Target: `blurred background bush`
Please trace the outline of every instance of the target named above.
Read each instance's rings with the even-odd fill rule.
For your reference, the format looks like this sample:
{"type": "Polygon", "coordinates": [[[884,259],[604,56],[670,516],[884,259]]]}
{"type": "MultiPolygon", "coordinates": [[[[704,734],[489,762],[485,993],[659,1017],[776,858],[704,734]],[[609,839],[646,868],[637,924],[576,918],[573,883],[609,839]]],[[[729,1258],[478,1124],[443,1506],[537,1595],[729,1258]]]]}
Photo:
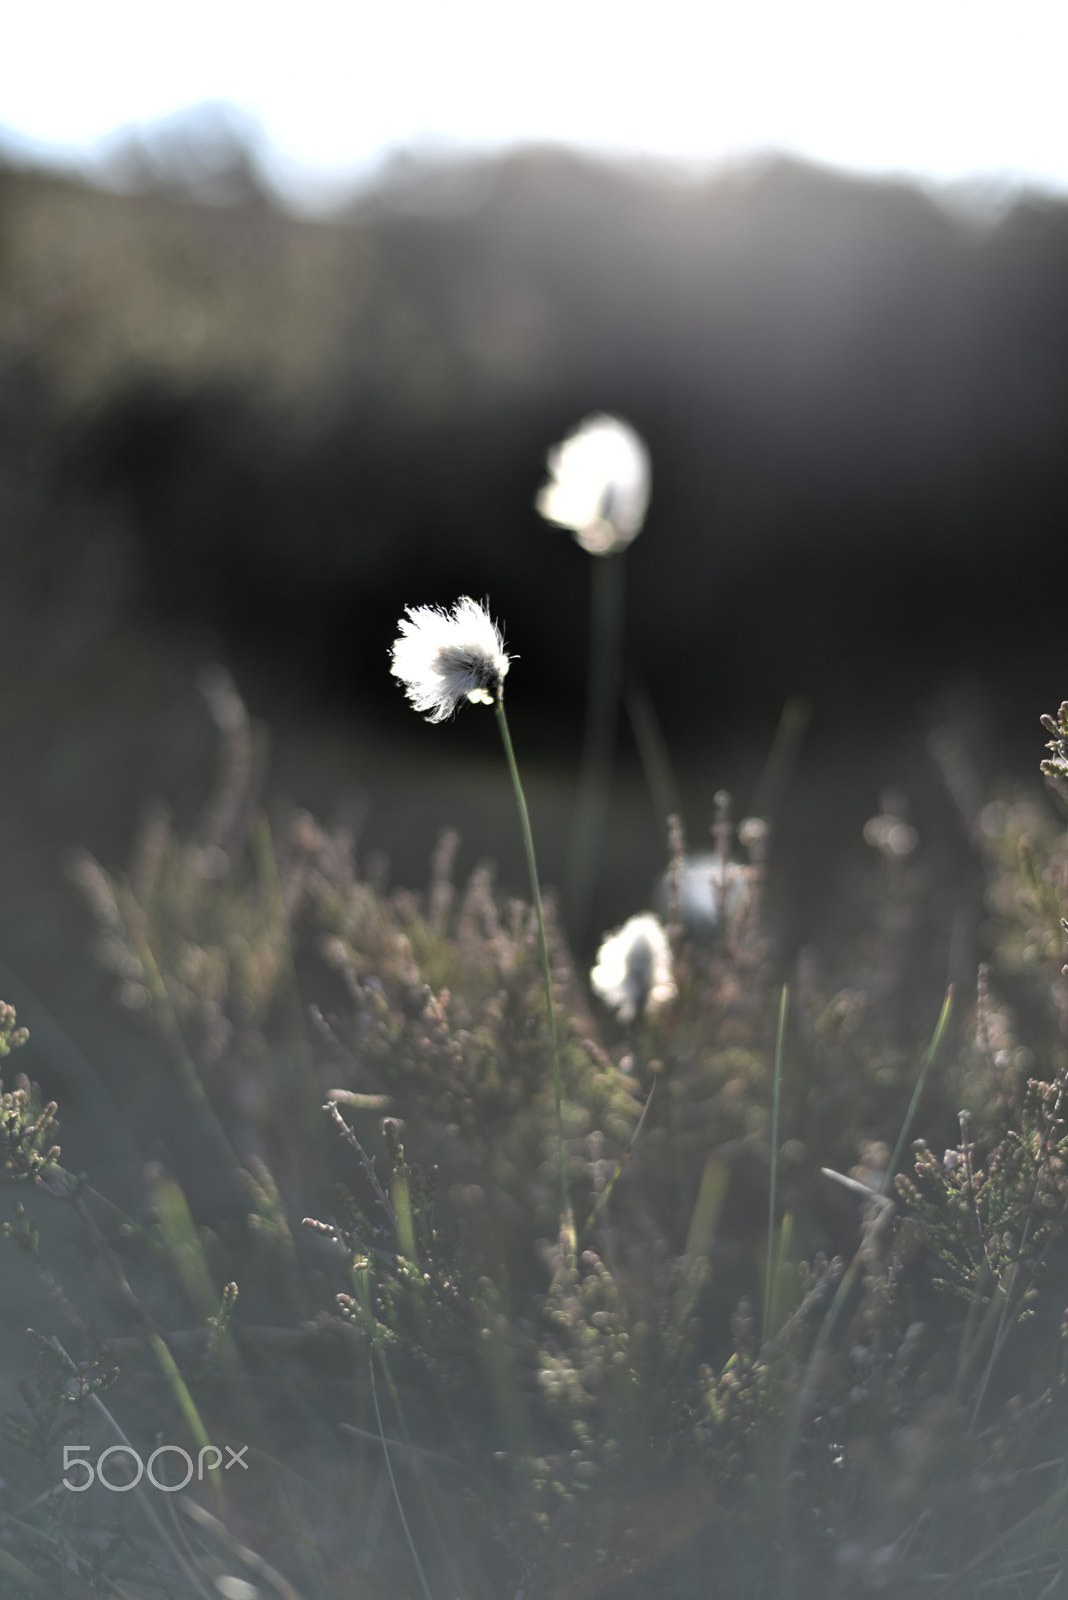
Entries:
{"type": "MultiPolygon", "coordinates": [[[[809,724],[777,823],[782,915],[794,941],[811,936],[855,863],[862,825],[892,781],[953,882],[959,831],[926,745],[932,728],[953,726],[981,772],[1033,769],[1038,712],[1062,695],[1068,397],[1068,210],[1061,201],[1020,191],[995,208],[948,207],[917,187],[843,176],[787,159],[747,162],[701,179],[544,148],[483,157],[398,157],[343,211],[323,221],[297,218],[271,198],[239,126],[209,110],[132,139],[113,160],[109,189],[12,162],[0,170],[0,530],[6,599],[0,721],[7,752],[0,891],[21,945],[42,862],[75,840],[120,856],[149,797],[164,792],[190,815],[210,782],[211,734],[194,686],[200,667],[223,661],[274,740],[274,787],[322,811],[347,796],[402,881],[420,880],[438,827],[459,826],[468,863],[488,852],[518,888],[523,869],[488,726],[476,716],[430,731],[409,716],[386,665],[402,605],[487,595],[519,659],[508,688],[548,880],[558,882],[582,729],[590,563],[566,535],[545,527],[532,507],[548,447],[591,409],[625,415],[650,443],[655,484],[647,528],[628,556],[627,657],[646,685],[676,764],[692,834],[699,841],[723,784],[750,809],[784,704],[808,707],[809,724]]],[[[597,907],[603,925],[646,903],[664,848],[627,728],[620,726],[618,786],[597,907]]]]}

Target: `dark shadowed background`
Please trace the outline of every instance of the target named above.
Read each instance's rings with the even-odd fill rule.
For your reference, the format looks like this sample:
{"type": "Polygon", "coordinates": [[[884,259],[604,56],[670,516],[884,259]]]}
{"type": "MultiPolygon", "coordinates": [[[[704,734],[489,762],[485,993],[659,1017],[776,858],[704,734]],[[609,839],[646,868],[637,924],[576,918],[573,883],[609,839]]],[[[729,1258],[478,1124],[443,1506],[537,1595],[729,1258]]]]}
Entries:
{"type": "MultiPolygon", "coordinates": [[[[817,935],[864,850],[859,831],[890,784],[918,826],[951,922],[963,863],[961,833],[927,745],[932,730],[949,725],[980,775],[1034,772],[1043,737],[1037,717],[1068,693],[1063,617],[1068,495],[1068,208],[1024,193],[994,212],[946,208],[916,188],[847,178],[784,160],[745,166],[699,182],[545,150],[457,163],[402,161],[342,216],[300,221],[272,204],[239,146],[203,154],[178,145],[129,154],[119,193],[14,165],[0,170],[0,517],[5,597],[0,706],[6,768],[0,818],[1,939],[11,963],[54,992],[80,944],[63,875],[64,852],[77,842],[121,863],[146,802],[159,794],[192,817],[212,780],[212,730],[195,685],[204,665],[225,663],[273,741],[268,794],[361,814],[364,851],[385,850],[397,881],[421,884],[438,829],[456,823],[465,838],[461,868],[491,854],[509,885],[523,888],[522,853],[491,719],[474,708],[441,729],[421,725],[388,674],[388,651],[402,606],[487,596],[518,659],[508,683],[513,729],[528,778],[545,879],[559,881],[580,747],[586,676],[589,557],[533,511],[547,448],[593,409],[621,413],[649,441],[655,484],[647,526],[627,556],[627,667],[645,684],[675,762],[692,842],[702,846],[719,787],[750,808],[785,704],[809,707],[807,734],[778,802],[779,916],[789,942],[817,935]]],[[[616,788],[595,912],[602,927],[645,905],[665,850],[629,729],[621,719],[616,788]]]]}

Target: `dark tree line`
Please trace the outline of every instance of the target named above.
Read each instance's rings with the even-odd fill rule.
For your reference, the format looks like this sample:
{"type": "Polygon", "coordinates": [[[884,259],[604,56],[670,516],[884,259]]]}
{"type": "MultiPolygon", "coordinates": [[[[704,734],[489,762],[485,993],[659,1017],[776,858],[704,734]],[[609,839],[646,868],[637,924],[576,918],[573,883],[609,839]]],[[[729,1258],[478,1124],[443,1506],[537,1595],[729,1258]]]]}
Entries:
{"type": "MultiPolygon", "coordinates": [[[[806,694],[829,731],[931,712],[941,693],[961,686],[984,698],[995,729],[1065,690],[1058,598],[1065,586],[1068,461],[1068,208],[1054,199],[1021,195],[994,221],[951,210],[911,187],[853,180],[784,161],[690,182],[544,151],[466,167],[398,169],[329,224],[291,219],[254,192],[225,207],[163,188],[119,197],[12,170],[0,181],[0,303],[8,484],[44,456],[64,495],[120,521],[124,606],[183,628],[194,622],[237,658],[339,705],[393,702],[384,656],[400,604],[488,593],[525,662],[511,692],[544,720],[546,744],[576,737],[586,654],[587,558],[532,511],[546,447],[591,409],[619,411],[647,437],[656,468],[648,527],[628,555],[630,648],[675,743],[700,743],[776,713],[788,694],[806,694]],[[14,269],[29,220],[78,205],[82,232],[40,247],[43,270],[61,273],[66,249],[73,335],[14,269]],[[147,297],[141,347],[111,354],[96,386],[68,401],[63,383],[79,347],[124,320],[138,291],[147,297]],[[182,329],[201,315],[201,359],[185,360],[182,329]],[[104,280],[87,300],[79,270],[104,280]],[[90,212],[102,235],[85,244],[90,212]]],[[[82,516],[75,540],[99,537],[99,520],[82,516]]]]}

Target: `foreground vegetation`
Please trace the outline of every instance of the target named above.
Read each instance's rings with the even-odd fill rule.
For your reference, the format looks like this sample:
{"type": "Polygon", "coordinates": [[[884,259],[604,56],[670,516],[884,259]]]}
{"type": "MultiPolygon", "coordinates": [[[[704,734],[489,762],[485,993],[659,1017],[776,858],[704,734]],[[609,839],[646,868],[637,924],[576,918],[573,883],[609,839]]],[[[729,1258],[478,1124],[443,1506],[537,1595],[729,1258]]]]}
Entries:
{"type": "MultiPolygon", "coordinates": [[[[62,1165],[56,1109],[20,1078],[4,1093],[0,1138],[9,1275],[21,1250],[49,1289],[33,1366],[3,1421],[0,1556],[5,1597],[253,1597],[579,1600],[579,1596],[1056,1595],[1068,1580],[1068,1324],[1065,910],[1068,707],[1049,723],[1048,795],[1001,793],[961,815],[985,875],[984,957],[975,992],[909,1002],[923,843],[899,816],[873,818],[870,925],[844,965],[811,952],[784,968],[765,916],[768,830],[716,814],[717,873],[732,885],[714,927],[686,928],[680,887],[690,862],[677,824],[666,863],[674,991],[624,1024],[591,998],[547,907],[573,1231],[560,1225],[556,1118],[539,948],[531,907],[496,893],[490,867],[454,883],[455,835],[443,834],[423,893],[393,888],[358,856],[352,835],[291,810],[269,826],[253,797],[248,722],[231,684],[219,675],[205,684],[223,741],[219,784],[197,825],[181,837],[161,809],[147,820],[125,875],[83,857],[76,870],[119,1005],[168,1049],[171,1105],[202,1157],[195,1184],[156,1162],[134,1216],[62,1165]]],[[[5,1054],[23,1041],[10,1008],[0,1020],[5,1054]]]]}

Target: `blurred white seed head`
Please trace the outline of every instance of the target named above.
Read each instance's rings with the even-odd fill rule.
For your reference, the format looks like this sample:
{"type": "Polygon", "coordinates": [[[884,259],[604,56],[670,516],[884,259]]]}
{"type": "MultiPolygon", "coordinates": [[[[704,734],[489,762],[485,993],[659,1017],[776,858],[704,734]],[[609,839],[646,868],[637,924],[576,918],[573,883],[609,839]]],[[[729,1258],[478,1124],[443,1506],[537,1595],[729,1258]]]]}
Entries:
{"type": "Polygon", "coordinates": [[[215,1587],[224,1600],[258,1600],[262,1592],[259,1588],[243,1579],[235,1576],[225,1575],[214,1578],[215,1587]]]}
{"type": "Polygon", "coordinates": [[[653,1012],[675,997],[671,951],[663,925],[654,914],[644,913],[631,918],[616,932],[606,937],[599,948],[596,964],[590,974],[591,986],[600,999],[618,1014],[619,1020],[627,1024],[640,1015],[653,1012]]]}
{"type": "Polygon", "coordinates": [[[893,813],[885,812],[870,819],[864,826],[863,835],[865,842],[889,859],[904,859],[917,848],[919,837],[912,825],[893,813]]]}
{"type": "Polygon", "coordinates": [[[427,714],[426,720],[437,723],[453,715],[464,700],[492,705],[510,665],[501,633],[484,605],[462,596],[449,611],[434,606],[408,607],[399,622],[400,635],[391,648],[391,672],[401,680],[413,708],[427,714]]]}
{"type": "MultiPolygon", "coordinates": [[[[695,939],[707,938],[715,932],[725,917],[729,922],[743,911],[753,891],[753,868],[731,860],[724,861],[718,854],[708,852],[683,856],[677,879],[677,920],[695,939]]],[[[658,882],[655,899],[666,914],[670,910],[672,897],[672,875],[669,871],[658,882]]]]}
{"type": "Polygon", "coordinates": [[[549,480],[537,495],[536,508],[546,520],[571,530],[578,544],[593,555],[610,555],[625,548],[642,529],[650,496],[651,470],[648,452],[639,435],[624,421],[602,413],[586,418],[568,438],[548,451],[549,480]]]}

